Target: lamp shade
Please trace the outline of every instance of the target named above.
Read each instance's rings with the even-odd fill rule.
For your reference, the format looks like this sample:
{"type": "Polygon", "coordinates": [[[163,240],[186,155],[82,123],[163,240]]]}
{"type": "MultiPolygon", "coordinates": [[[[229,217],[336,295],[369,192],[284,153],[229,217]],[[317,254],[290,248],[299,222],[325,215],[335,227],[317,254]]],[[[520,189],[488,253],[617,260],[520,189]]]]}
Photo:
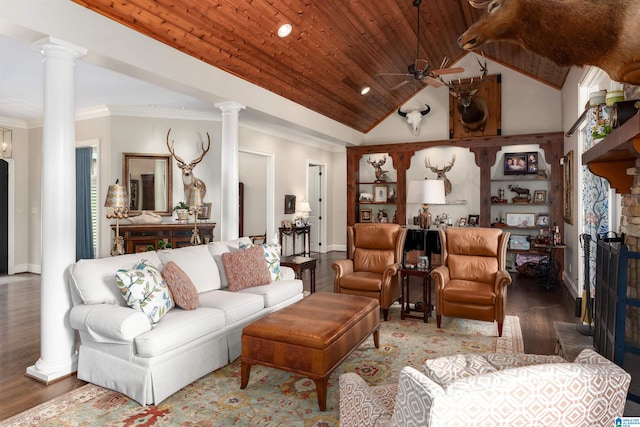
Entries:
{"type": "Polygon", "coordinates": [[[201,193],[200,189],[198,188],[194,185],[194,187],[191,191],[188,198],[187,203],[190,207],[199,207],[203,206],[202,194],[201,193]]]}
{"type": "Polygon", "coordinates": [[[116,180],[116,183],[108,187],[106,199],[105,203],[105,207],[114,208],[122,208],[126,207],[126,198],[125,191],[123,186],[119,184],[119,180],[116,180]]]}
{"type": "Polygon", "coordinates": [[[429,180],[426,179],[422,180],[412,180],[408,182],[407,197],[407,203],[434,204],[445,204],[446,202],[445,196],[444,181],[438,180],[429,180]]]}
{"type": "Polygon", "coordinates": [[[12,158],[12,130],[4,128],[5,127],[0,127],[1,138],[0,143],[0,150],[1,148],[0,158],[12,158]]]}
{"type": "Polygon", "coordinates": [[[310,205],[308,201],[302,201],[299,206],[298,211],[304,213],[312,212],[311,211],[310,205]]]}

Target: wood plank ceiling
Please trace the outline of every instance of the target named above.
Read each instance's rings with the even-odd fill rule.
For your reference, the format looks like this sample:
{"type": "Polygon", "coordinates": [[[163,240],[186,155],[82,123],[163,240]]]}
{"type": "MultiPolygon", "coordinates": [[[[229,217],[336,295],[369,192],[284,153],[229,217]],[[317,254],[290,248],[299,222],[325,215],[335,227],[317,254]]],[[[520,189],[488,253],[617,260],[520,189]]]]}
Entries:
{"type": "MultiPolygon", "coordinates": [[[[368,132],[415,94],[422,84],[407,84],[397,90],[389,90],[402,81],[402,77],[380,77],[377,73],[404,73],[415,60],[417,43],[417,9],[410,0],[107,0],[72,0],[77,3],[227,72],[282,96],[359,131],[368,132]],[[287,22],[293,24],[293,33],[285,39],[277,36],[278,27],[287,22]],[[370,93],[363,97],[359,91],[365,86],[371,86],[370,93]]],[[[472,8],[465,0],[423,0],[420,10],[420,57],[428,61],[432,69],[437,69],[445,56],[453,63],[467,52],[458,47],[456,40],[485,11],[472,8]]],[[[556,88],[561,88],[569,70],[511,43],[494,43],[483,46],[483,53],[491,59],[556,88]]]]}

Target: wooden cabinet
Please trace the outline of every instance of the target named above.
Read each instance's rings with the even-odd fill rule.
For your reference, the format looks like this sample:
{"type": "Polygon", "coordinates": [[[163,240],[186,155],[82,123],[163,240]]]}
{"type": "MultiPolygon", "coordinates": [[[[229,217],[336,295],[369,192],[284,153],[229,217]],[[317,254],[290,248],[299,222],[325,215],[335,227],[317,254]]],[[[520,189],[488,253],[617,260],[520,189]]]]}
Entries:
{"type": "MultiPolygon", "coordinates": [[[[127,224],[119,226],[119,231],[124,240],[125,250],[127,254],[147,251],[149,246],[152,246],[155,250],[159,249],[158,245],[158,241],[166,241],[171,243],[172,248],[177,248],[186,246],[190,246],[190,242],[194,227],[194,223],[161,223],[159,224],[127,224]]],[[[216,222],[199,222],[197,228],[202,242],[213,241],[216,222]]],[[[110,226],[115,233],[115,223],[110,226]]]]}

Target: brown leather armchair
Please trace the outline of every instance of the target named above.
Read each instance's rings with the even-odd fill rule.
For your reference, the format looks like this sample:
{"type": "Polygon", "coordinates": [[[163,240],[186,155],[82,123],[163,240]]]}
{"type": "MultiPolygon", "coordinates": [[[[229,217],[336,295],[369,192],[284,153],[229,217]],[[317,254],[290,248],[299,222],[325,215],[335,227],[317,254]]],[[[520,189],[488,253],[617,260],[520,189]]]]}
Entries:
{"type": "Polygon", "coordinates": [[[507,292],[507,287],[511,282],[511,277],[505,267],[506,251],[510,233],[494,228],[473,228],[449,228],[439,231],[441,242],[441,265],[433,270],[431,275],[435,282],[435,299],[437,327],[441,328],[442,315],[486,321],[498,321],[498,336],[502,336],[502,329],[504,321],[507,292]]]}
{"type": "Polygon", "coordinates": [[[380,223],[371,224],[360,223],[347,227],[347,255],[348,259],[335,261],[331,266],[335,270],[334,287],[334,292],[372,297],[378,299],[382,310],[384,321],[388,320],[389,306],[401,297],[401,284],[398,273],[401,267],[404,246],[407,230],[398,224],[380,223]]]}

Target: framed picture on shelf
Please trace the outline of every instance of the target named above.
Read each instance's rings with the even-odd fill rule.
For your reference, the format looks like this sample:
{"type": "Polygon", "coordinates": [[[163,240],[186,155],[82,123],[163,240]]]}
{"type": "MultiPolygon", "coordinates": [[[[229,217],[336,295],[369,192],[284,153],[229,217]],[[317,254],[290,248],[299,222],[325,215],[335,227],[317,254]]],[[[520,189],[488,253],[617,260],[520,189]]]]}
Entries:
{"type": "Polygon", "coordinates": [[[202,207],[201,206],[201,211],[198,215],[198,220],[203,220],[210,219],[212,204],[212,203],[208,202],[210,203],[204,203],[202,207]]]}
{"type": "Polygon", "coordinates": [[[547,191],[545,190],[535,190],[534,192],[533,199],[533,203],[536,204],[543,204],[547,202],[547,191]]]}
{"type": "Polygon", "coordinates": [[[288,229],[292,228],[292,223],[290,219],[284,219],[282,222],[282,224],[283,228],[287,228],[288,229]]]}
{"type": "Polygon", "coordinates": [[[379,203],[385,203],[387,202],[388,194],[388,187],[385,185],[377,185],[375,186],[374,187],[374,202],[379,203]]]}
{"type": "Polygon", "coordinates": [[[538,174],[538,152],[522,152],[518,153],[505,153],[504,160],[504,175],[538,174]]]}
{"type": "Polygon", "coordinates": [[[536,226],[543,227],[548,227],[549,225],[549,214],[538,214],[537,218],[536,219],[536,226]]]}
{"type": "Polygon", "coordinates": [[[463,217],[461,218],[460,218],[458,226],[461,227],[462,227],[466,226],[467,222],[467,219],[463,217]]]}
{"type": "Polygon", "coordinates": [[[470,226],[478,226],[479,224],[479,215],[469,215],[468,218],[467,224],[470,226]]]}
{"type": "Polygon", "coordinates": [[[367,223],[373,222],[372,221],[372,209],[360,209],[360,222],[367,223]]]}
{"type": "Polygon", "coordinates": [[[535,214],[531,213],[506,213],[506,222],[507,226],[516,227],[535,227],[535,214]]]}
{"type": "Polygon", "coordinates": [[[296,218],[295,221],[295,227],[298,228],[304,227],[304,223],[302,218],[296,218]]]}

